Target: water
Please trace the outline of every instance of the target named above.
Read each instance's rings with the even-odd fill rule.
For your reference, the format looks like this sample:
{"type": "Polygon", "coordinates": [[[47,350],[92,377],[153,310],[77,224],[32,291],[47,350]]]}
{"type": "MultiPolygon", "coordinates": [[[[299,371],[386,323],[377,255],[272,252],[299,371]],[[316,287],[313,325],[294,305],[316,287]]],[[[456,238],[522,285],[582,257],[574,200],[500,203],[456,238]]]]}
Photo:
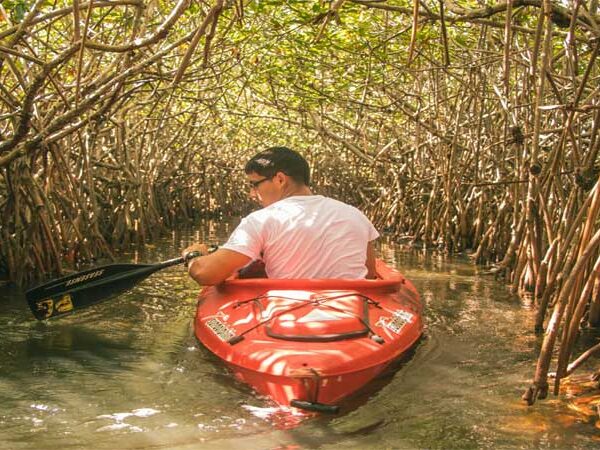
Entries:
{"type": "MultiPolygon", "coordinates": [[[[28,310],[22,292],[3,287],[0,296],[0,449],[41,449],[254,448],[258,449],[471,448],[599,448],[600,436],[592,418],[581,413],[565,395],[550,398],[527,408],[519,398],[532,379],[539,342],[532,332],[534,313],[501,283],[478,273],[476,268],[463,260],[418,253],[382,242],[380,254],[413,281],[425,301],[426,334],[413,353],[392,373],[346,404],[340,416],[298,419],[274,410],[273,405],[230,377],[226,369],[195,341],[192,328],[197,287],[179,266],[163,270],[118,299],[45,323],[35,321],[28,310]]],[[[122,259],[137,262],[157,262],[177,256],[179,249],[196,238],[220,242],[229,228],[212,223],[203,230],[172,236],[122,259]]]]}

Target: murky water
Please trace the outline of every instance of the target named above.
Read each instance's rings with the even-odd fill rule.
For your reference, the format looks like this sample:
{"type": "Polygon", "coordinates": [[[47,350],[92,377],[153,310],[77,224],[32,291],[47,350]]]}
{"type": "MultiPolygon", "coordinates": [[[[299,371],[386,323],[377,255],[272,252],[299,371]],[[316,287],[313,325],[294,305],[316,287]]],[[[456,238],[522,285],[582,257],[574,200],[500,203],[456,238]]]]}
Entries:
{"type": "MultiPolygon", "coordinates": [[[[22,292],[2,287],[0,295],[0,449],[37,449],[254,448],[259,449],[408,448],[599,448],[600,435],[592,420],[574,409],[563,397],[547,399],[527,408],[519,397],[532,378],[539,342],[532,332],[533,313],[501,283],[481,274],[466,261],[408,251],[382,242],[380,254],[413,281],[425,301],[426,333],[411,357],[401,363],[399,369],[347,403],[340,416],[308,418],[290,428],[293,418],[273,412],[273,405],[230,377],[226,369],[196,342],[191,329],[197,288],[180,267],[164,269],[119,298],[47,323],[35,321],[28,310],[22,292]]],[[[227,226],[211,225],[202,230],[170,237],[124,259],[137,262],[156,262],[175,257],[186,243],[198,238],[218,242],[228,233],[227,226]]]]}

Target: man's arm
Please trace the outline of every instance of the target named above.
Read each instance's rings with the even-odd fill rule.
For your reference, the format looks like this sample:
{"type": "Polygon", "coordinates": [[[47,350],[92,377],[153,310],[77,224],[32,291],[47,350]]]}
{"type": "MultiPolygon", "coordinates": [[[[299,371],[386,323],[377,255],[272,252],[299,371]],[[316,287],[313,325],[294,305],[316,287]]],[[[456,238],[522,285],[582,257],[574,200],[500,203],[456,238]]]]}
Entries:
{"type": "Polygon", "coordinates": [[[373,279],[377,278],[376,265],[376,259],[374,247],[372,242],[368,242],[367,247],[367,253],[366,266],[368,271],[366,278],[373,279]]]}
{"type": "MultiPolygon", "coordinates": [[[[191,278],[201,285],[215,285],[225,280],[236,271],[250,262],[251,258],[238,252],[226,249],[219,249],[212,253],[191,259],[188,264],[188,272],[191,278]]],[[[184,251],[186,253],[195,249],[192,246],[184,251]]],[[[206,252],[199,250],[203,253],[206,252]]]]}

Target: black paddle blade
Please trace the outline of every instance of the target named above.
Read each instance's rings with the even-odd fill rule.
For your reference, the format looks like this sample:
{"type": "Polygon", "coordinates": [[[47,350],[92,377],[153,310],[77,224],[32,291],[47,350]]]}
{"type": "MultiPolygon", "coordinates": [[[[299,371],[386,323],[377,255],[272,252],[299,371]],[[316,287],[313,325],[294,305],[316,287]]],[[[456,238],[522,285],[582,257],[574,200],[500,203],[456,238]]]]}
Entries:
{"type": "Polygon", "coordinates": [[[132,288],[138,283],[156,271],[164,267],[164,264],[151,265],[131,264],[114,264],[99,267],[65,277],[32,289],[26,292],[26,299],[33,314],[38,320],[42,320],[73,312],[74,310],[90,306],[114,297],[132,288]]]}

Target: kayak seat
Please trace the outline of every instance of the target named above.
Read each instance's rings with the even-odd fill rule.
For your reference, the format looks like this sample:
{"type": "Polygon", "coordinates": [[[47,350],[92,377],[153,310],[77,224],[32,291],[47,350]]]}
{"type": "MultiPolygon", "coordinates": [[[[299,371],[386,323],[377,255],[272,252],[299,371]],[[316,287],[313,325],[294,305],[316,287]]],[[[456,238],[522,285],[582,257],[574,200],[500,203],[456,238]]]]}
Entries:
{"type": "Polygon", "coordinates": [[[368,299],[364,296],[355,291],[331,291],[319,292],[284,290],[273,290],[268,292],[260,302],[262,313],[262,319],[266,321],[266,334],[272,338],[293,341],[318,342],[327,342],[350,339],[364,336],[368,334],[370,330],[368,323],[368,299]]]}

